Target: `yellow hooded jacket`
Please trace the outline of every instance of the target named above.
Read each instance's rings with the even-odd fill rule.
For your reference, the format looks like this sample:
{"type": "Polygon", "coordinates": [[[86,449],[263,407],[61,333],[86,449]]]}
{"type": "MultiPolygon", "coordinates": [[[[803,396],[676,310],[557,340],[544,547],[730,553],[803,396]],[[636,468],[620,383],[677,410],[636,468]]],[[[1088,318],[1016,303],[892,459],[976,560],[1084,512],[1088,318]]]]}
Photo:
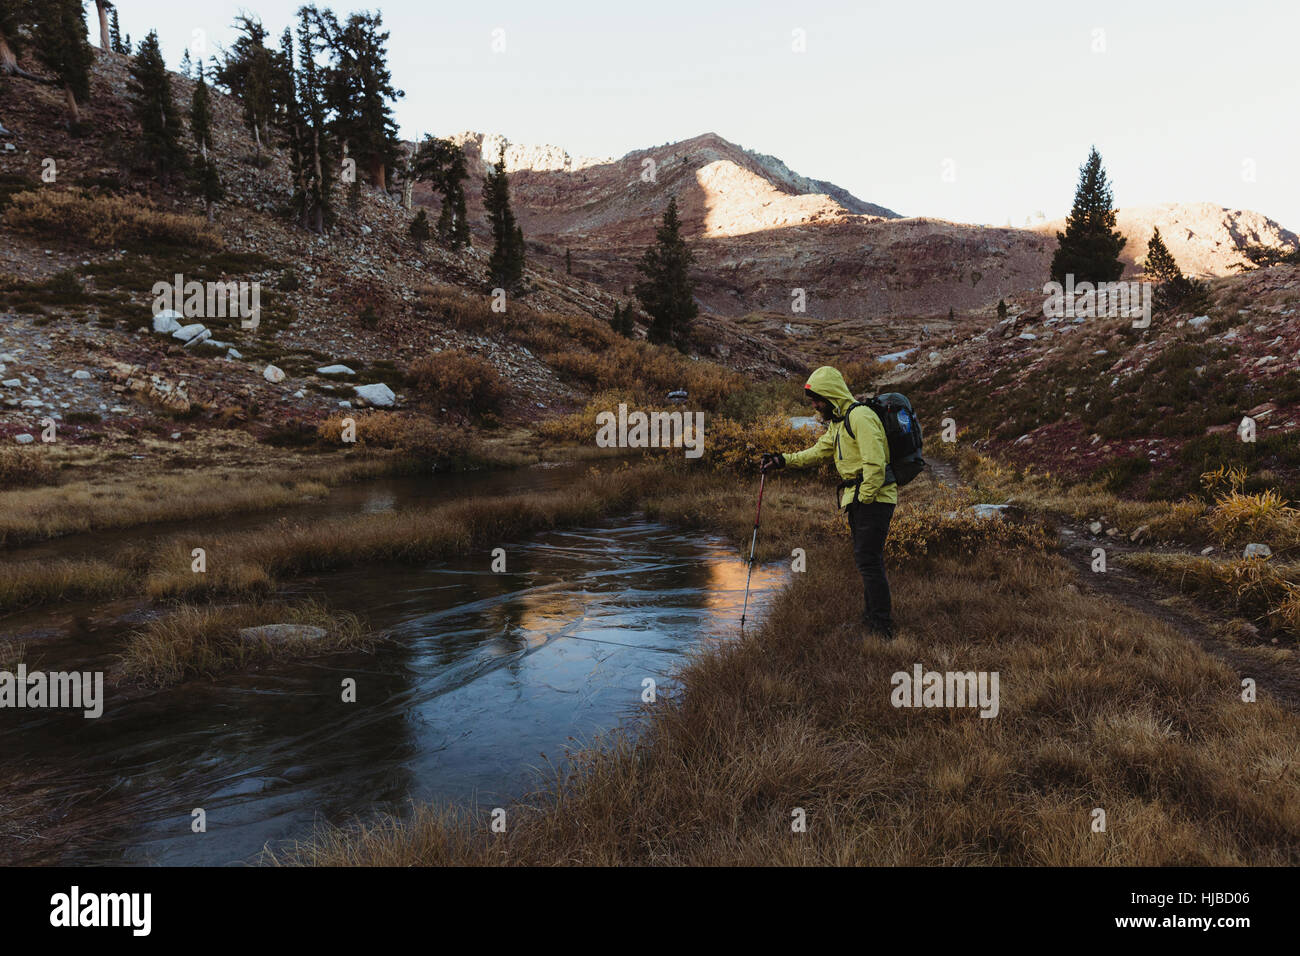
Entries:
{"type": "Polygon", "coordinates": [[[878,415],[869,407],[861,405],[851,411],[852,437],[844,426],[844,413],[855,400],[839,371],[824,365],[812,373],[805,387],[831,402],[835,411],[825,433],[810,448],[784,456],[787,466],[799,468],[819,463],[833,457],[838,474],[844,479],[856,479],[860,473],[862,480],[856,491],[852,486],[843,490],[840,501],[841,509],[854,501],[867,502],[898,503],[897,484],[886,484],[885,466],[890,462],[888,444],[883,425],[878,415]]]}

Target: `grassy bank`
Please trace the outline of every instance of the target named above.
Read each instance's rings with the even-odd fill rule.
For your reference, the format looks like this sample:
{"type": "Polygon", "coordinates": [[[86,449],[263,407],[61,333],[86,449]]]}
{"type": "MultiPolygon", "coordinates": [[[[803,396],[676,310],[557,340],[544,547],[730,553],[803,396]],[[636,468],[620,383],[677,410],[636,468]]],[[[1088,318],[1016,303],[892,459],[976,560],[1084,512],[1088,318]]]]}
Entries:
{"type": "Polygon", "coordinates": [[[681,694],[648,707],[636,733],[618,732],[575,755],[569,770],[507,810],[507,832],[491,833],[483,816],[424,806],[410,817],[329,830],[269,862],[302,864],[739,865],[755,864],[1040,865],[1292,864],[1300,862],[1300,769],[1293,746],[1300,720],[1267,702],[1244,704],[1234,674],[1157,621],[1117,610],[1094,595],[1079,593],[1063,560],[1000,529],[974,541],[934,530],[924,554],[905,558],[892,574],[901,637],[890,645],[864,638],[855,626],[860,586],[844,541],[819,538],[804,573],[780,596],[763,626],[744,640],[703,650],[681,674],[681,694]],[[1000,672],[1001,700],[998,716],[983,720],[974,709],[897,709],[890,704],[891,676],[917,663],[928,669],[1000,672]],[[1106,832],[1092,832],[1095,807],[1106,811],[1106,832]],[[807,832],[791,831],[796,808],[806,813],[807,832]]]}
{"type": "Polygon", "coordinates": [[[130,635],[123,653],[123,675],[128,679],[159,687],[198,677],[207,677],[256,664],[371,649],[376,639],[353,614],[332,612],[317,603],[309,601],[290,604],[255,604],[224,607],[183,606],[154,620],[130,635]],[[269,624],[278,624],[322,629],[325,635],[311,640],[298,634],[282,639],[242,639],[239,630],[269,624]]]}

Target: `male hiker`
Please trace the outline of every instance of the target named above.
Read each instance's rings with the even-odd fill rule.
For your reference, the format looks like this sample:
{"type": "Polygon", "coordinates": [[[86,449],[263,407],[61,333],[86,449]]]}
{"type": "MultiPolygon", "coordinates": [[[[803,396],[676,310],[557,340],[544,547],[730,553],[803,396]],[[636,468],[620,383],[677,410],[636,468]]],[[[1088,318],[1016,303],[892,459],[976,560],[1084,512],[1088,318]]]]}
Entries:
{"type": "Polygon", "coordinates": [[[839,506],[847,511],[856,565],[863,579],[865,608],[863,622],[867,629],[887,641],[894,636],[890,592],[882,552],[898,497],[897,485],[886,471],[890,461],[889,445],[881,418],[871,407],[856,402],[839,371],[827,365],[814,370],[803,389],[828,429],[811,448],[790,454],[770,453],[762,455],[761,469],[810,466],[833,457],[838,474],[844,479],[837,487],[839,506]]]}

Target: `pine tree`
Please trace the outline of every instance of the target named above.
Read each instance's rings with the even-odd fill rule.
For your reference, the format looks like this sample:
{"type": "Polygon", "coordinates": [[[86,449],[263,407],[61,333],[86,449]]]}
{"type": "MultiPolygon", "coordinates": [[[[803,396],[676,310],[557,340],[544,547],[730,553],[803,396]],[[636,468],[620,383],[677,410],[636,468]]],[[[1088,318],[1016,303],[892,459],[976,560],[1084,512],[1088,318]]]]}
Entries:
{"type": "Polygon", "coordinates": [[[463,182],[468,176],[467,165],[463,149],[450,140],[426,135],[417,150],[413,163],[413,175],[416,180],[428,182],[442,197],[442,206],[436,228],[439,239],[453,248],[471,242],[465,206],[463,182]]]}
{"type": "Polygon", "coordinates": [[[1083,282],[1097,283],[1118,281],[1125,267],[1118,257],[1127,240],[1116,230],[1116,214],[1112,206],[1112,192],[1098,151],[1093,147],[1086,162],[1081,168],[1073,206],[1064,233],[1057,233],[1058,247],[1051,262],[1051,279],[1064,284],[1068,275],[1073,275],[1075,284],[1083,282]]]}
{"type": "Polygon", "coordinates": [[[80,0],[42,0],[34,5],[35,17],[32,32],[33,45],[38,58],[64,88],[65,100],[73,127],[80,123],[81,115],[79,104],[88,102],[90,94],[90,69],[94,54],[89,42],[84,9],[80,0]]]}
{"type": "Polygon", "coordinates": [[[214,158],[210,154],[212,147],[210,93],[200,65],[199,77],[191,100],[190,117],[191,132],[198,148],[199,155],[194,177],[196,193],[204,200],[206,214],[209,222],[213,222],[213,203],[223,198],[225,193],[214,158]]]}
{"type": "Polygon", "coordinates": [[[382,30],[382,15],[378,13],[353,13],[342,26],[331,11],[311,9],[315,27],[332,59],[325,80],[325,99],[332,114],[331,131],[337,140],[347,144],[350,150],[366,167],[370,185],[382,191],[387,189],[387,171],[397,160],[397,128],[389,102],[405,96],[404,92],[393,87],[387,60],[388,32],[382,30]]]}
{"type": "Polygon", "coordinates": [[[123,43],[120,27],[119,17],[117,9],[115,5],[112,9],[110,25],[110,47],[113,52],[119,54],[127,54],[129,51],[123,43]]]}
{"type": "Polygon", "coordinates": [[[524,252],[522,232],[517,225],[510,204],[508,185],[503,146],[496,163],[489,170],[483,182],[483,199],[493,237],[493,248],[488,262],[489,278],[494,286],[512,291],[518,289],[522,283],[524,266],[524,252]]]}
{"type": "Polygon", "coordinates": [[[1143,266],[1146,277],[1157,284],[1153,298],[1156,306],[1161,309],[1188,308],[1198,308],[1208,300],[1208,290],[1203,283],[1185,276],[1160,236],[1159,229],[1154,227],[1143,266]]]}
{"type": "Polygon", "coordinates": [[[27,73],[18,66],[17,59],[24,52],[26,44],[26,31],[32,27],[34,15],[29,0],[13,0],[13,2],[0,3],[0,74],[23,76],[40,82],[42,78],[27,73]]]}
{"type": "Polygon", "coordinates": [[[418,247],[423,248],[423,244],[430,238],[431,234],[426,211],[422,207],[417,213],[410,227],[410,234],[412,238],[416,243],[418,247]]]}
{"type": "Polygon", "coordinates": [[[302,7],[299,12],[297,69],[295,74],[296,104],[301,126],[301,191],[295,198],[302,226],[322,234],[333,220],[332,194],[333,180],[332,156],[334,148],[328,125],[329,114],[325,94],[325,74],[314,59],[327,45],[316,29],[318,14],[314,7],[302,7]]]}
{"type": "Polygon", "coordinates": [[[274,118],[277,75],[283,68],[275,53],[264,44],[268,33],[260,21],[246,14],[237,15],[234,25],[240,34],[216,70],[215,79],[240,100],[245,124],[254,135],[256,155],[260,166],[262,147],[269,134],[269,127],[274,118]]]}
{"type": "Polygon", "coordinates": [[[694,300],[694,282],[690,279],[689,270],[695,259],[682,236],[675,197],[669,203],[656,234],[656,244],[646,250],[636,269],[646,278],[634,285],[634,293],[651,320],[649,334],[653,341],[674,343],[682,348],[692,320],[698,315],[698,307],[694,300]]]}
{"type": "Polygon", "coordinates": [[[630,304],[622,305],[616,303],[613,315],[610,321],[611,326],[615,332],[630,339],[634,331],[634,313],[630,304]]]}
{"type": "Polygon", "coordinates": [[[1008,309],[1004,299],[1000,299],[997,308],[997,316],[1000,321],[1007,319],[1008,309]]]}
{"type": "Polygon", "coordinates": [[[566,275],[572,275],[572,265],[571,250],[566,247],[565,258],[565,265],[566,275]]]}
{"type": "Polygon", "coordinates": [[[192,58],[190,52],[187,47],[184,53],[180,66],[179,72],[184,76],[191,79],[194,67],[192,58]]]}
{"type": "Polygon", "coordinates": [[[133,111],[142,128],[140,144],[143,153],[152,159],[159,179],[165,187],[169,186],[173,174],[185,167],[185,154],[181,144],[181,121],[173,99],[170,79],[155,31],[150,31],[129,66],[130,79],[129,86],[133,111]]]}

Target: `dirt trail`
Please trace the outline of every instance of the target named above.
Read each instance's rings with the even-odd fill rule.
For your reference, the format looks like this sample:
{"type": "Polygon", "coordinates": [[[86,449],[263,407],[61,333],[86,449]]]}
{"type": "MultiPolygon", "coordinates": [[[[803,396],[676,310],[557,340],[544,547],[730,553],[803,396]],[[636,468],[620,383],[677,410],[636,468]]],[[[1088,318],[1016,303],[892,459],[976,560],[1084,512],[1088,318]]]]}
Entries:
{"type": "MultiPolygon", "coordinates": [[[[1209,653],[1224,661],[1242,678],[1253,677],[1259,690],[1270,695],[1276,702],[1300,713],[1300,659],[1293,653],[1258,638],[1238,644],[1225,640],[1216,624],[1223,624],[1229,617],[1204,611],[1166,585],[1122,567],[1123,554],[1152,549],[1131,547],[1124,539],[1096,538],[1083,526],[1057,521],[1056,528],[1063,554],[1077,573],[1080,586],[1163,622],[1209,653]],[[1092,571],[1094,547],[1105,547],[1107,569],[1104,573],[1092,571]]],[[[947,486],[958,487],[960,480],[956,468],[945,460],[928,463],[936,479],[947,486]]]]}

